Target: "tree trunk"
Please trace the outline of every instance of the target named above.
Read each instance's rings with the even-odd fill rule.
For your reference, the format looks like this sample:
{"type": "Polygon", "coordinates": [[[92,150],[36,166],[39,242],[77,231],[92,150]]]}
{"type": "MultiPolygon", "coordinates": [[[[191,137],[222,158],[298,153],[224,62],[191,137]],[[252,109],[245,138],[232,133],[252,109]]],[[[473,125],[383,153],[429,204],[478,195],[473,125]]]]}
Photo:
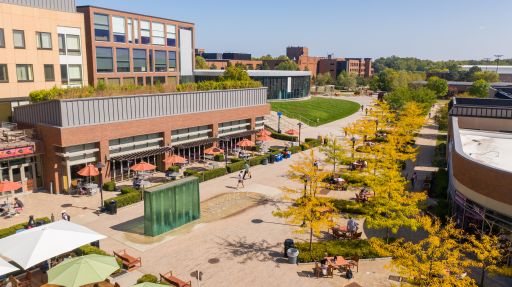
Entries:
{"type": "Polygon", "coordinates": [[[310,236],[309,249],[310,253],[312,250],[312,245],[313,229],[311,225],[310,227],[310,236]]]}
{"type": "Polygon", "coordinates": [[[480,283],[480,287],[483,287],[484,286],[485,272],[485,268],[486,270],[485,266],[483,266],[481,272],[482,270],[481,274],[480,283]]]}
{"type": "Polygon", "coordinates": [[[389,244],[389,240],[390,232],[389,226],[387,229],[386,227],[386,244],[389,244]]]}

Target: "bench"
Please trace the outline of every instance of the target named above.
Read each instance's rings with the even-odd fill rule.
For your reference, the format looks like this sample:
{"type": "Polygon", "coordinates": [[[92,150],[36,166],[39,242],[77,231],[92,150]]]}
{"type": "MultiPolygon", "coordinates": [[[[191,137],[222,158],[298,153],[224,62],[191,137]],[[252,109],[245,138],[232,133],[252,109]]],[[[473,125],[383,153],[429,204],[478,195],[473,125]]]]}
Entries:
{"type": "Polygon", "coordinates": [[[167,272],[169,273],[161,274],[160,272],[160,280],[161,282],[165,282],[177,287],[192,287],[191,282],[191,281],[186,282],[172,275],[172,271],[167,272]]]}
{"type": "Polygon", "coordinates": [[[114,256],[122,260],[122,263],[125,268],[129,271],[142,266],[141,257],[134,257],[126,253],[126,250],[122,250],[113,252],[114,256]]]}

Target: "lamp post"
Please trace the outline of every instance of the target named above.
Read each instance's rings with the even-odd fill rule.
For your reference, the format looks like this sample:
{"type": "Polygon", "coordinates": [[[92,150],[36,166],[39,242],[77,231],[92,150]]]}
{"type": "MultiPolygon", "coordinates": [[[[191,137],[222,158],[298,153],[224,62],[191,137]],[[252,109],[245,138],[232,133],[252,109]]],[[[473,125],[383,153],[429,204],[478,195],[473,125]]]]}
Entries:
{"type": "Polygon", "coordinates": [[[281,133],[280,123],[282,115],[282,112],[278,111],[280,112],[277,112],[278,118],[278,126],[277,130],[278,128],[277,132],[280,133],[281,133]]]}
{"type": "Polygon", "coordinates": [[[354,136],[352,136],[350,140],[352,141],[352,158],[354,158],[355,148],[355,144],[357,140],[358,139],[354,136]]]}
{"type": "Polygon", "coordinates": [[[297,124],[299,128],[298,141],[298,142],[300,146],[301,138],[301,128],[303,124],[301,123],[303,122],[300,122],[297,124]]]}
{"type": "Polygon", "coordinates": [[[229,141],[229,139],[225,138],[220,138],[220,139],[224,144],[224,155],[225,167],[227,170],[228,158],[228,154],[227,145],[229,141]]]}
{"type": "Polygon", "coordinates": [[[378,133],[378,129],[379,121],[378,119],[375,120],[376,126],[376,133],[378,133]]]}
{"type": "Polygon", "coordinates": [[[101,208],[102,209],[104,208],[103,191],[103,180],[102,169],[106,166],[101,162],[97,162],[96,165],[97,170],[98,168],[99,174],[99,180],[98,180],[100,192],[101,208]]]}
{"type": "MultiPolygon", "coordinates": [[[[309,180],[309,177],[307,175],[303,175],[302,178],[302,179],[304,183],[304,189],[303,198],[306,198],[307,194],[307,184],[309,180]]],[[[306,225],[306,221],[304,217],[303,222],[301,225],[301,227],[305,227],[306,225]]]]}
{"type": "Polygon", "coordinates": [[[496,58],[496,73],[498,73],[499,63],[501,57],[503,57],[503,55],[499,54],[493,56],[497,57],[496,58]]]}

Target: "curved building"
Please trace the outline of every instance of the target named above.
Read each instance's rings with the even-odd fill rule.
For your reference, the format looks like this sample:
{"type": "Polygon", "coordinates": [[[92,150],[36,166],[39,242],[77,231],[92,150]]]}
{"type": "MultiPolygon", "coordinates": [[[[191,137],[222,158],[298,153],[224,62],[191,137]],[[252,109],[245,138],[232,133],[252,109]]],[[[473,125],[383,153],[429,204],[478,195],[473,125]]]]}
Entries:
{"type": "MultiPolygon", "coordinates": [[[[248,70],[248,75],[253,79],[262,83],[262,85],[268,88],[267,100],[284,100],[304,98],[308,96],[310,90],[311,72],[307,71],[295,71],[273,70],[248,70]]],[[[194,70],[194,77],[196,82],[211,80],[215,80],[222,76],[225,70],[194,70]]]]}
{"type": "Polygon", "coordinates": [[[500,228],[512,232],[512,100],[486,99],[454,98],[450,104],[449,119],[448,148],[449,193],[453,211],[458,224],[464,227],[470,227],[474,225],[481,229],[500,228]]]}

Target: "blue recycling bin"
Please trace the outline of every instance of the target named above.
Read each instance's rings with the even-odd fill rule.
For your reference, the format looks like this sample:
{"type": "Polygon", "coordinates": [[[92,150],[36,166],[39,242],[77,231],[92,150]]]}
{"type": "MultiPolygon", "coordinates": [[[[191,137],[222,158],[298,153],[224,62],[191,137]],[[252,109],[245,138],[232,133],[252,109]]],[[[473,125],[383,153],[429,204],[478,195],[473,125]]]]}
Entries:
{"type": "Polygon", "coordinates": [[[282,154],[279,154],[275,155],[275,162],[279,162],[282,161],[283,157],[282,158],[282,154]]]}

